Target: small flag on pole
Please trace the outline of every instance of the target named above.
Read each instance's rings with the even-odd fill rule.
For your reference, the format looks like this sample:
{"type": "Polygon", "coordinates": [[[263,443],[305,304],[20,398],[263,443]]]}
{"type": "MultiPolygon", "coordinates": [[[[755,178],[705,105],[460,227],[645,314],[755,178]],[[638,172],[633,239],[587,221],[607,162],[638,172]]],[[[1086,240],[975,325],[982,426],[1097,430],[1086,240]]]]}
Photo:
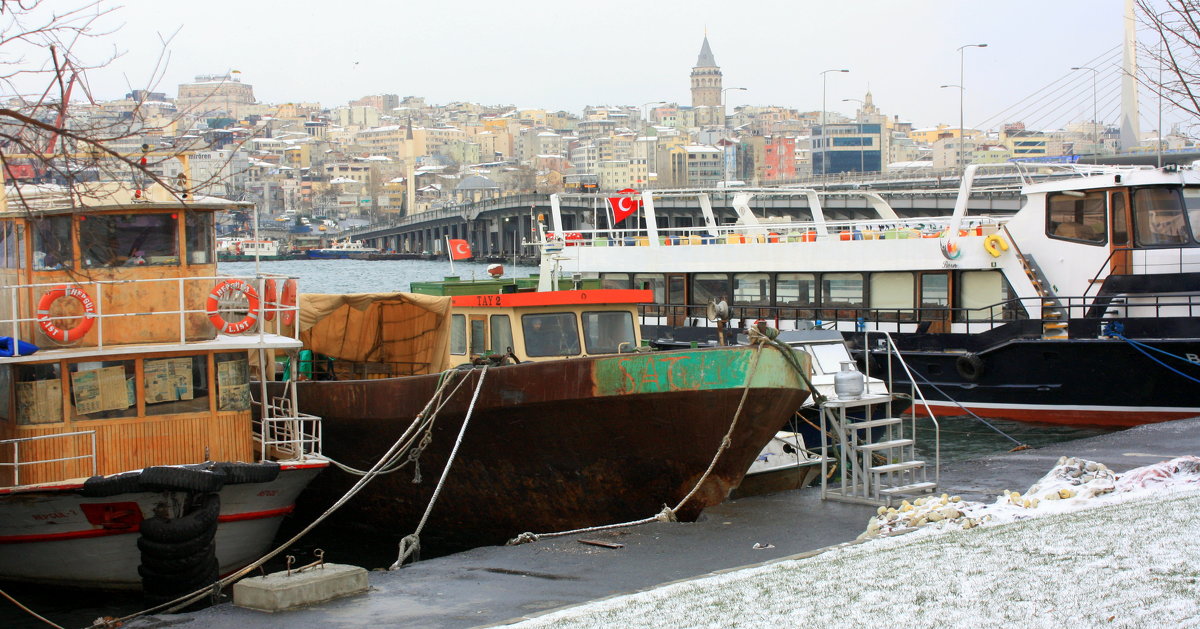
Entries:
{"type": "MultiPolygon", "coordinates": [[[[608,202],[612,210],[613,216],[613,225],[617,224],[634,214],[641,208],[642,203],[641,199],[633,198],[631,196],[609,197],[608,202]]],[[[624,189],[617,192],[618,194],[627,195],[633,195],[638,193],[633,189],[624,189]]]]}
{"type": "Polygon", "coordinates": [[[472,252],[468,242],[463,239],[448,239],[449,249],[451,260],[462,260],[472,258],[472,252]]]}

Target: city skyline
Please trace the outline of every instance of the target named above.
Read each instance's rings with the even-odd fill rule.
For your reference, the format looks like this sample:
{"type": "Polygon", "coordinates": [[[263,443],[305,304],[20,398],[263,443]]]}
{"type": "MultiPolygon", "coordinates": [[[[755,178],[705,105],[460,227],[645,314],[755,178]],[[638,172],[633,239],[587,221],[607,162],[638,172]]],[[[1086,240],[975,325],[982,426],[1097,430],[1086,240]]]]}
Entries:
{"type": "MultiPolygon", "coordinates": [[[[920,127],[958,123],[958,90],[939,90],[940,85],[959,82],[960,61],[965,63],[964,115],[969,126],[985,119],[1121,44],[1123,0],[1073,0],[1039,4],[1023,0],[991,6],[946,1],[906,4],[873,0],[857,3],[853,11],[801,4],[781,6],[757,1],[740,5],[738,15],[727,16],[728,7],[714,2],[658,2],[647,8],[625,0],[607,4],[602,11],[568,12],[542,0],[519,0],[500,9],[471,1],[459,3],[451,15],[440,5],[401,3],[352,11],[317,11],[310,2],[237,4],[220,0],[198,7],[130,0],[104,23],[122,27],[106,39],[86,43],[93,59],[115,46],[126,54],[88,75],[96,99],[118,99],[131,89],[151,88],[171,95],[197,75],[238,70],[262,103],[318,102],[331,108],[373,92],[420,96],[438,104],[459,101],[576,112],[588,105],[640,105],[651,101],[690,103],[688,75],[706,31],[727,86],[747,88],[725,93],[730,112],[738,105],[777,105],[803,110],[819,110],[822,100],[822,69],[849,68],[827,78],[827,109],[853,114],[858,99],[870,89],[882,111],[920,127]],[[146,84],[155,71],[162,38],[173,35],[157,85],[146,84]],[[956,51],[957,46],[988,42],[988,49],[956,51]]],[[[1091,119],[1091,101],[1069,114],[1080,120],[1091,119]]],[[[1143,129],[1155,128],[1143,114],[1143,129]]]]}

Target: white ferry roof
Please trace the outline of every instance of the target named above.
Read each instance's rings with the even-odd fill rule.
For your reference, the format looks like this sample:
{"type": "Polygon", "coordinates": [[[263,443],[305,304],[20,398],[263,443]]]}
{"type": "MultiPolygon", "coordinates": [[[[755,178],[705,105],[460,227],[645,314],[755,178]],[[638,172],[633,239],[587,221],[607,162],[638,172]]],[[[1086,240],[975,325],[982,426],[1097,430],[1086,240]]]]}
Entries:
{"type": "Polygon", "coordinates": [[[1081,176],[1028,184],[1023,189],[1024,194],[1035,194],[1088,188],[1118,186],[1159,185],[1177,183],[1200,184],[1200,173],[1190,168],[1184,168],[1176,170],[1167,170],[1149,166],[1098,166],[1094,167],[1076,166],[1075,169],[1081,176]]]}

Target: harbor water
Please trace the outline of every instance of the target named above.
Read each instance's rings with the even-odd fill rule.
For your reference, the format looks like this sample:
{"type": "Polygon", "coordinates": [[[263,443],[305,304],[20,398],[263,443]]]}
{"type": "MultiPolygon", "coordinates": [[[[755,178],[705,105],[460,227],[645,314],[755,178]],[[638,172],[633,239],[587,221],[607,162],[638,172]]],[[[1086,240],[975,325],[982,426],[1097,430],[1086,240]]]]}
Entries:
{"type": "MultiPolygon", "coordinates": [[[[466,280],[486,278],[488,264],[456,262],[452,266],[447,260],[401,260],[375,261],[346,259],[342,260],[296,260],[259,262],[257,267],[261,272],[298,276],[302,293],[343,293],[408,291],[412,282],[440,280],[452,275],[466,280]]],[[[941,461],[945,463],[1005,452],[1021,443],[1035,447],[1102,434],[1105,430],[1041,425],[1004,421],[988,421],[995,429],[970,416],[940,419],[941,461]]],[[[3,591],[62,626],[88,626],[96,617],[128,615],[143,608],[140,595],[66,591],[34,586],[3,584],[3,591]]],[[[308,563],[311,549],[319,547],[327,552],[332,561],[362,565],[370,569],[386,567],[395,557],[394,541],[409,531],[381,531],[377,538],[362,537],[360,533],[319,529],[287,553],[296,555],[298,564],[308,563]]],[[[42,627],[46,626],[7,601],[0,601],[0,627],[42,627]]],[[[254,262],[224,262],[219,265],[219,272],[235,275],[252,275],[257,268],[254,262]]],[[[918,432],[918,441],[927,448],[920,455],[932,461],[932,431],[927,420],[922,420],[918,432]]],[[[505,277],[525,277],[537,271],[535,267],[505,265],[505,277]]],[[[281,532],[279,543],[305,523],[287,522],[281,532]]],[[[282,556],[268,567],[268,571],[283,569],[282,556]]],[[[340,473],[332,468],[325,473],[340,473]]]]}

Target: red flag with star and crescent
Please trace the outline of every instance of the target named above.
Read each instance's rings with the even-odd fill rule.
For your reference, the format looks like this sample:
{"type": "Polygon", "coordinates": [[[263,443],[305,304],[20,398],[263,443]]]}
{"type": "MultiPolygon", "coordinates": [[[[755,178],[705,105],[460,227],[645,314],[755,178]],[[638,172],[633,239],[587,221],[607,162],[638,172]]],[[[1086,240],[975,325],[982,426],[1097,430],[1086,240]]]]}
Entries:
{"type": "MultiPolygon", "coordinates": [[[[635,213],[641,208],[642,202],[640,198],[634,198],[631,196],[620,196],[607,198],[613,212],[613,225],[616,225],[635,213]]],[[[618,190],[618,194],[625,195],[636,195],[637,191],[633,189],[618,190]]]]}
{"type": "Polygon", "coordinates": [[[448,239],[449,249],[452,260],[461,260],[471,258],[472,254],[469,244],[465,239],[448,239]]]}

